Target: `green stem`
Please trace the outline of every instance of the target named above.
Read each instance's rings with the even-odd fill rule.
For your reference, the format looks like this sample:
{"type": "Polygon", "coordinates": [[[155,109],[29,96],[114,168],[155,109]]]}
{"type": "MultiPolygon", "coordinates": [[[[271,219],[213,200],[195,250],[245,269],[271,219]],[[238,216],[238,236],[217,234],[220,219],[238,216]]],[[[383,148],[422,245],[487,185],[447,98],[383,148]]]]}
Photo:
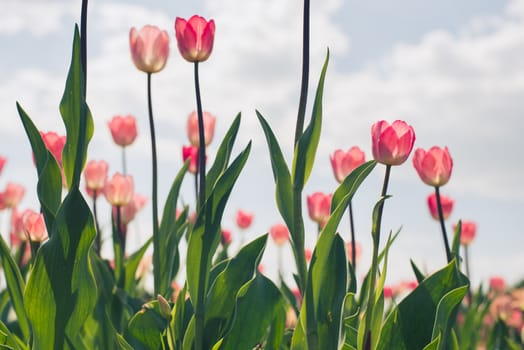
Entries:
{"type": "Polygon", "coordinates": [[[450,261],[451,263],[452,257],[446,231],[444,220],[443,212],[440,195],[439,187],[435,185],[435,190],[439,219],[441,227],[445,249],[448,264],[450,261]]]}
{"type": "Polygon", "coordinates": [[[100,256],[101,252],[102,239],[101,238],[101,233],[98,220],[97,209],[96,201],[98,195],[97,190],[93,190],[93,213],[95,224],[96,233],[95,250],[98,256],[100,256]]]}
{"type": "Polygon", "coordinates": [[[303,130],[307,100],[308,89],[309,71],[309,54],[310,12],[310,0],[304,0],[303,23],[303,34],[302,57],[302,68],[301,89],[295,134],[294,144],[296,146],[302,134],[303,130]]]}
{"type": "Polygon", "coordinates": [[[351,259],[351,263],[354,271],[356,271],[356,245],[354,227],[354,223],[352,205],[352,200],[350,200],[349,203],[348,207],[349,215],[350,228],[351,242],[352,250],[351,259]]]}
{"type": "MultiPolygon", "coordinates": [[[[372,264],[370,272],[368,302],[365,318],[365,328],[366,332],[365,335],[364,350],[370,350],[372,342],[371,325],[375,303],[375,295],[376,279],[378,271],[378,260],[381,226],[381,222],[383,211],[384,202],[383,200],[378,204],[377,221],[373,225],[372,233],[373,243],[373,247],[372,264]]],[[[391,169],[391,165],[386,165],[386,170],[383,185],[381,196],[381,200],[386,197],[391,169]]]]}
{"type": "Polygon", "coordinates": [[[307,262],[305,256],[305,252],[304,225],[302,217],[302,209],[301,192],[298,188],[294,187],[293,192],[294,226],[293,224],[294,231],[292,234],[292,246],[298,271],[299,291],[304,295],[307,283],[307,262]]]}
{"type": "Polygon", "coordinates": [[[125,146],[123,147],[122,148],[122,172],[124,176],[127,175],[127,167],[125,146]]]}
{"type": "Polygon", "coordinates": [[[160,287],[161,283],[160,278],[161,278],[160,271],[160,243],[158,217],[158,196],[157,183],[158,179],[157,168],[157,159],[156,140],[154,122],[152,107],[151,84],[151,73],[147,73],[147,84],[148,106],[148,110],[150,130],[152,157],[152,214],[153,236],[153,261],[154,283],[154,295],[161,294],[160,287]]]}

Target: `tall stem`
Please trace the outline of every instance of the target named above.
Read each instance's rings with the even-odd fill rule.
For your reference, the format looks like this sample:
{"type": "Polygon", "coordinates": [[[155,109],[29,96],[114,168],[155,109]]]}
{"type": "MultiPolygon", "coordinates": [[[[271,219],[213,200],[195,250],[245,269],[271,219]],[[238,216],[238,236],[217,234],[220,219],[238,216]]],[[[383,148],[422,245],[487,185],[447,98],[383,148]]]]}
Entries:
{"type": "Polygon", "coordinates": [[[305,250],[304,225],[302,217],[302,210],[301,191],[297,187],[293,187],[293,192],[294,223],[293,227],[295,232],[292,233],[293,245],[292,245],[298,272],[299,288],[303,296],[305,292],[307,281],[307,262],[305,258],[305,250]]]}
{"type": "Polygon", "coordinates": [[[351,241],[352,252],[351,257],[351,263],[354,271],[356,271],[356,245],[354,227],[354,223],[352,205],[352,199],[351,201],[350,199],[348,208],[349,214],[350,229],[351,241]]]}
{"type": "Polygon", "coordinates": [[[101,233],[99,225],[97,211],[97,207],[96,203],[98,195],[97,190],[93,190],[93,212],[95,224],[96,233],[95,250],[98,256],[100,256],[101,250],[102,239],[101,238],[101,233]]]}
{"type": "Polygon", "coordinates": [[[122,171],[124,176],[127,175],[127,169],[126,154],[126,150],[125,146],[123,147],[122,148],[122,171]]]}
{"type": "Polygon", "coordinates": [[[80,31],[81,31],[80,35],[81,63],[83,71],[83,95],[84,101],[86,98],[87,74],[87,18],[88,0],[82,0],[81,15],[81,27],[80,31]]]}
{"type": "Polygon", "coordinates": [[[310,25],[310,0],[304,0],[303,23],[303,34],[302,57],[302,68],[301,89],[295,134],[294,144],[296,145],[303,132],[303,128],[307,101],[309,74],[309,47],[310,25]]]}
{"type": "Polygon", "coordinates": [[[440,195],[439,187],[435,185],[435,190],[439,219],[441,227],[443,238],[445,249],[448,264],[450,261],[451,263],[452,257],[446,231],[444,220],[443,212],[440,195]]]}
{"type": "MultiPolygon", "coordinates": [[[[375,303],[375,292],[376,280],[378,269],[378,258],[380,238],[381,224],[384,202],[383,200],[378,204],[377,221],[373,225],[372,233],[373,243],[373,247],[372,264],[370,272],[371,273],[369,282],[370,284],[368,298],[368,304],[365,317],[365,330],[366,330],[364,346],[365,350],[371,349],[372,342],[371,325],[375,303]]],[[[386,169],[383,186],[381,194],[381,199],[386,198],[391,169],[391,165],[386,165],[386,169]]]]}
{"type": "Polygon", "coordinates": [[[154,281],[154,294],[157,295],[162,292],[160,290],[160,255],[159,250],[161,249],[159,239],[158,210],[157,171],[157,161],[156,140],[154,122],[152,107],[151,86],[151,73],[147,73],[147,84],[148,106],[150,129],[152,156],[152,212],[153,234],[153,259],[154,281]]]}

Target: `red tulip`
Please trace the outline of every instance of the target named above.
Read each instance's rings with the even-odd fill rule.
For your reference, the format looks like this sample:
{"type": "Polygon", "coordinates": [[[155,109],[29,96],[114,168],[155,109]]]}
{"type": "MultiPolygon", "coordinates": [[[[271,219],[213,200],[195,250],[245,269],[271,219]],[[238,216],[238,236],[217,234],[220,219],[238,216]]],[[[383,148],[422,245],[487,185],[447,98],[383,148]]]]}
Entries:
{"type": "MultiPolygon", "coordinates": [[[[462,221],[461,225],[460,240],[462,245],[467,246],[472,242],[475,237],[476,233],[476,225],[474,222],[468,221],[462,221]]],[[[453,228],[454,232],[456,229],[456,225],[454,225],[453,228]]]]}
{"type": "Polygon", "coordinates": [[[123,206],[127,204],[132,200],[134,192],[134,185],[133,178],[128,175],[124,176],[119,173],[115,173],[111,179],[106,182],[104,189],[104,194],[109,203],[114,206],[123,206]]]}
{"type": "Polygon", "coordinates": [[[387,122],[382,120],[372,125],[372,151],[374,159],[380,163],[388,165],[400,165],[406,161],[413,147],[415,139],[415,134],[413,128],[404,121],[396,120],[391,125],[387,122]]]}
{"type": "Polygon", "coordinates": [[[248,213],[241,210],[238,210],[236,218],[236,222],[238,227],[242,229],[246,229],[249,228],[252,223],[254,215],[252,213],[248,213]]]}
{"type": "MultiPolygon", "coordinates": [[[[198,119],[197,112],[193,111],[188,117],[187,122],[187,135],[190,142],[194,147],[199,147],[199,134],[198,119]]],[[[212,139],[213,139],[216,119],[211,113],[203,111],[203,115],[204,133],[205,145],[207,146],[211,143],[212,139]]]]}
{"type": "Polygon", "coordinates": [[[190,161],[188,171],[193,174],[197,174],[198,162],[198,147],[192,146],[183,146],[182,151],[183,155],[183,159],[184,163],[188,158],[190,161]]]}
{"type": "Polygon", "coordinates": [[[0,174],[1,174],[6,163],[7,162],[7,158],[0,156],[0,174]]]}
{"type": "Polygon", "coordinates": [[[499,276],[494,276],[489,279],[489,283],[490,289],[496,292],[500,293],[504,292],[505,288],[505,281],[503,277],[499,276]]]}
{"type": "Polygon", "coordinates": [[[323,227],[329,219],[330,213],[332,194],[325,194],[321,192],[317,192],[312,195],[307,197],[307,203],[309,215],[311,219],[316,222],[323,227]]]}
{"type": "Polygon", "coordinates": [[[86,189],[93,191],[98,191],[102,190],[105,184],[107,178],[108,170],[108,163],[103,160],[98,161],[94,160],[90,160],[87,164],[84,170],[84,175],[86,183],[86,189]]]}
{"type": "MultiPolygon", "coordinates": [[[[440,200],[442,207],[443,215],[444,219],[448,219],[453,209],[454,201],[452,198],[446,196],[440,195],[440,200]]],[[[438,208],[437,205],[436,194],[432,192],[427,198],[427,202],[431,216],[436,220],[439,220],[438,208]]]]}
{"type": "Polygon", "coordinates": [[[272,238],[276,244],[280,246],[284,244],[289,240],[289,236],[290,234],[288,229],[286,225],[280,224],[275,224],[270,228],[269,232],[272,238]]]}
{"type": "Polygon", "coordinates": [[[306,248],[304,252],[305,254],[305,258],[307,263],[309,263],[311,260],[313,252],[312,253],[311,249],[306,248]]]}
{"type": "Polygon", "coordinates": [[[35,212],[32,210],[28,210],[23,214],[22,219],[24,230],[33,242],[41,242],[47,239],[48,235],[47,230],[44,219],[43,214],[35,212]]]}
{"type": "Polygon", "coordinates": [[[230,230],[222,229],[221,234],[221,243],[226,246],[228,246],[232,241],[232,234],[230,230]]]}
{"type": "Polygon", "coordinates": [[[40,133],[43,141],[46,147],[51,153],[55,158],[60,166],[62,166],[62,154],[64,146],[66,142],[66,136],[61,136],[56,133],[52,131],[48,132],[41,132],[40,133]]]}
{"type": "Polygon", "coordinates": [[[167,31],[158,29],[158,27],[150,25],[146,25],[137,31],[134,27],[130,29],[129,40],[132,58],[135,65],[141,71],[148,73],[155,73],[161,71],[165,66],[169,53],[169,36],[167,31]]]}
{"type": "Polygon", "coordinates": [[[215,28],[214,20],[206,21],[203,17],[196,15],[187,20],[177,17],[175,21],[175,32],[179,50],[184,59],[190,62],[202,62],[208,59],[212,51],[213,47],[215,28]]]}
{"type": "Polygon", "coordinates": [[[345,152],[340,149],[336,150],[330,158],[331,163],[332,167],[335,177],[339,183],[342,183],[347,176],[356,168],[361,165],[365,162],[365,155],[363,151],[361,151],[359,147],[355,146],[345,152]]]}
{"type": "Polygon", "coordinates": [[[452,172],[453,162],[451,158],[447,146],[443,149],[439,147],[435,146],[426,151],[420,148],[415,151],[413,159],[413,164],[418,174],[423,182],[431,186],[443,186],[448,182],[452,172]]]}
{"type": "Polygon", "coordinates": [[[117,115],[112,118],[108,125],[114,141],[118,145],[124,147],[132,144],[135,140],[137,136],[136,118],[132,115],[122,116],[117,115]]]}
{"type": "Polygon", "coordinates": [[[20,203],[24,196],[25,190],[24,186],[15,183],[9,182],[6,186],[3,195],[3,201],[6,208],[11,208],[16,207],[20,203]]]}

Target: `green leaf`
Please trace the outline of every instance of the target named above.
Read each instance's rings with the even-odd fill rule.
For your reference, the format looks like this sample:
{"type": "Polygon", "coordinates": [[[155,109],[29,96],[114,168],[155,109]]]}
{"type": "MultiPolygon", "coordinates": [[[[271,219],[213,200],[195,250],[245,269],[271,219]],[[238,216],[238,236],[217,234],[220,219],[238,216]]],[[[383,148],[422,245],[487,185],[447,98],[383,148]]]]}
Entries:
{"type": "Polygon", "coordinates": [[[293,228],[294,223],[293,204],[293,196],[291,178],[290,173],[277,140],[270,126],[261,114],[257,110],[256,113],[263,129],[269,149],[270,156],[273,175],[276,186],[275,191],[276,201],[278,209],[290,232],[296,232],[293,228]]]}
{"type": "Polygon", "coordinates": [[[441,349],[445,350],[451,328],[454,323],[457,307],[461,302],[466,294],[469,287],[470,286],[467,285],[454,289],[443,296],[438,305],[437,306],[436,316],[432,334],[432,339],[439,337],[441,337],[441,349]]]}
{"type": "Polygon", "coordinates": [[[164,331],[168,325],[168,320],[161,316],[158,303],[156,300],[143,305],[141,310],[134,315],[129,322],[128,329],[125,335],[125,339],[136,349],[149,349],[153,350],[160,349],[162,344],[162,338],[164,331]]]}
{"type": "Polygon", "coordinates": [[[143,246],[129,257],[124,263],[124,277],[125,275],[124,284],[124,290],[130,295],[134,296],[136,293],[135,289],[136,287],[136,277],[135,279],[136,272],[142,260],[144,255],[149,247],[152,241],[152,237],[145,242],[143,246]]]}
{"type": "Polygon", "coordinates": [[[451,253],[452,253],[452,257],[456,257],[460,262],[459,257],[460,241],[460,237],[462,222],[459,220],[458,224],[456,226],[453,237],[451,253]]]}
{"type": "Polygon", "coordinates": [[[24,280],[20,272],[16,263],[10,254],[9,248],[2,237],[0,235],[0,259],[3,269],[8,293],[15,312],[17,317],[18,325],[19,326],[24,340],[28,341],[30,334],[30,326],[24,306],[23,293],[25,286],[24,280]]]}
{"type": "Polygon", "coordinates": [[[8,349],[21,350],[29,349],[16,335],[12,333],[6,325],[0,320],[0,348],[4,349],[8,349]]]}
{"type": "Polygon", "coordinates": [[[425,276],[424,275],[416,265],[412,259],[410,259],[410,263],[416,277],[418,283],[421,283],[425,278],[425,276]]]}
{"type": "Polygon", "coordinates": [[[92,117],[84,97],[83,71],[81,61],[80,37],[77,25],[75,29],[73,44],[73,54],[64,92],[60,105],[60,110],[66,130],[67,138],[62,155],[62,161],[64,172],[68,187],[78,187],[80,182],[81,173],[86,161],[88,144],[93,134],[94,129],[92,117]]]}
{"type": "Polygon", "coordinates": [[[318,145],[320,139],[320,135],[322,122],[322,101],[325,77],[329,60],[329,51],[328,49],[318,85],[313,106],[311,121],[299,139],[297,143],[294,155],[292,170],[293,185],[298,189],[302,190],[310,175],[312,170],[318,145]]]}
{"type": "MultiPolygon", "coordinates": [[[[252,349],[258,344],[264,343],[267,335],[267,330],[276,318],[282,319],[284,307],[284,300],[280,292],[273,282],[261,274],[257,273],[255,278],[243,286],[238,293],[233,324],[232,328],[224,338],[220,349],[225,350],[248,349],[252,349]]],[[[281,323],[279,329],[280,338],[282,337],[285,324],[281,323]]],[[[269,348],[275,349],[273,342],[269,348]]]]}

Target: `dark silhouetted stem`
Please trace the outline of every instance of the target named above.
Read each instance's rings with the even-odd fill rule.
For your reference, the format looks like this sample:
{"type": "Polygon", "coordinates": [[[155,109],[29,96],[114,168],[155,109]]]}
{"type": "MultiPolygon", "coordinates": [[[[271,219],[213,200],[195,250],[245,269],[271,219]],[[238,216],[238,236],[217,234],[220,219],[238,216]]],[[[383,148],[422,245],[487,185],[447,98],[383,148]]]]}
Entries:
{"type": "Polygon", "coordinates": [[[87,18],[88,0],[82,0],[81,15],[80,43],[81,45],[81,62],[83,73],[83,93],[84,101],[86,98],[87,74],[87,18]]]}
{"type": "Polygon", "coordinates": [[[152,107],[151,86],[151,73],[147,73],[147,84],[148,106],[151,142],[152,158],[152,214],[153,236],[153,260],[154,282],[154,295],[157,295],[161,293],[160,288],[160,255],[159,250],[161,249],[159,239],[158,210],[158,196],[157,183],[158,179],[157,168],[157,161],[156,140],[154,122],[152,107]]]}
{"type": "Polygon", "coordinates": [[[99,257],[100,256],[101,250],[102,241],[101,237],[101,233],[98,220],[97,210],[97,206],[96,204],[98,195],[97,190],[93,190],[93,213],[95,224],[96,233],[95,250],[99,257]]]}
{"type": "Polygon", "coordinates": [[[309,50],[310,22],[310,0],[304,0],[303,25],[303,34],[302,57],[302,70],[301,87],[298,112],[295,133],[294,145],[296,145],[302,134],[303,130],[307,100],[308,89],[309,71],[309,50]]]}
{"type": "Polygon", "coordinates": [[[122,259],[125,255],[125,246],[126,244],[125,233],[122,227],[121,216],[121,206],[117,206],[116,209],[116,222],[118,238],[119,238],[121,247],[121,253],[122,259]]]}
{"type": "Polygon", "coordinates": [[[354,227],[354,223],[352,206],[352,202],[350,199],[348,208],[349,216],[350,229],[351,241],[352,252],[351,257],[351,263],[354,271],[356,271],[356,245],[354,227]]]}
{"type": "Polygon", "coordinates": [[[452,257],[448,240],[445,226],[443,212],[440,195],[439,187],[435,185],[435,191],[437,204],[439,219],[441,227],[443,238],[445,249],[447,261],[448,263],[452,261],[452,257]]]}
{"type": "Polygon", "coordinates": [[[194,67],[194,73],[195,87],[197,110],[198,121],[199,137],[199,146],[198,153],[197,168],[199,180],[199,195],[197,208],[201,208],[205,201],[206,192],[205,183],[206,164],[205,163],[205,138],[204,129],[203,114],[201,100],[199,80],[198,66],[198,62],[195,62],[194,67]]]}

